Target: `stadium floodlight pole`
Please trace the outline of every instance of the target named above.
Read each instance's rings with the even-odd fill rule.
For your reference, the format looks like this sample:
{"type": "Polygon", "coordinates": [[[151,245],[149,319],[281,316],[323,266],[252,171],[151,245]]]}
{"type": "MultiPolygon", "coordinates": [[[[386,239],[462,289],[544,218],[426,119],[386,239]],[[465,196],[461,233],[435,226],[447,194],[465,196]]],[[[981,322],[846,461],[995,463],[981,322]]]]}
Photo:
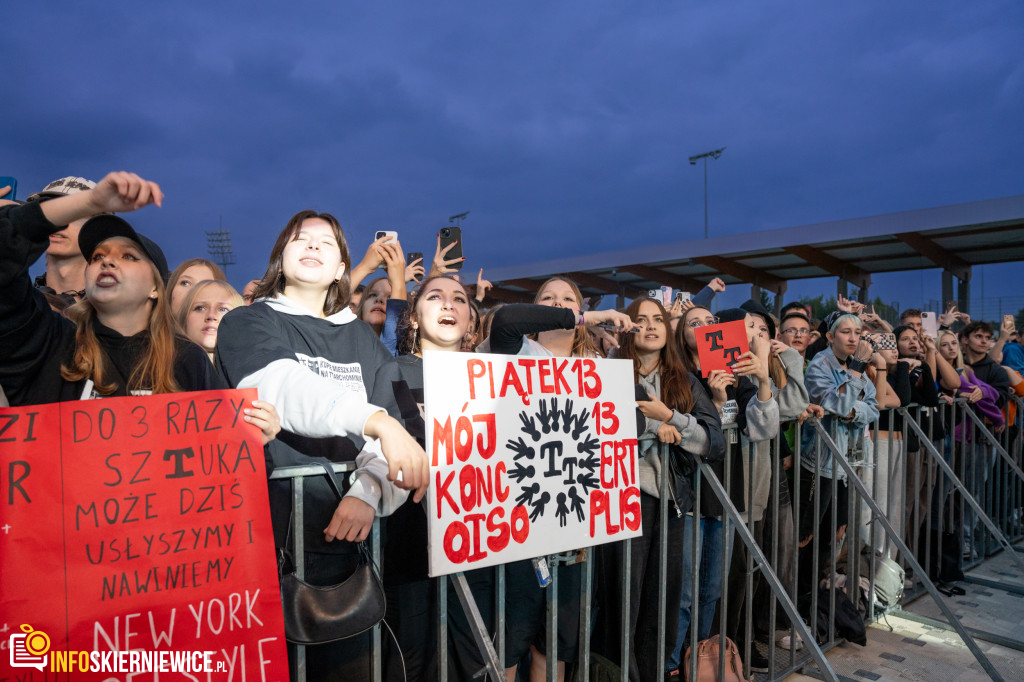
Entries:
{"type": "Polygon", "coordinates": [[[708,237],[708,188],[707,161],[708,158],[716,159],[720,157],[725,147],[719,149],[706,152],[701,154],[690,156],[689,161],[690,165],[696,165],[697,161],[703,159],[704,161],[704,190],[705,228],[704,235],[706,240],[708,237]]]}
{"type": "Polygon", "coordinates": [[[226,277],[227,266],[235,263],[235,260],[232,248],[230,230],[225,230],[221,229],[216,231],[206,231],[208,246],[208,252],[214,262],[219,264],[222,268],[226,277]]]}
{"type": "Polygon", "coordinates": [[[467,217],[470,211],[466,211],[449,217],[449,222],[453,223],[457,226],[460,226],[462,221],[467,217]]]}

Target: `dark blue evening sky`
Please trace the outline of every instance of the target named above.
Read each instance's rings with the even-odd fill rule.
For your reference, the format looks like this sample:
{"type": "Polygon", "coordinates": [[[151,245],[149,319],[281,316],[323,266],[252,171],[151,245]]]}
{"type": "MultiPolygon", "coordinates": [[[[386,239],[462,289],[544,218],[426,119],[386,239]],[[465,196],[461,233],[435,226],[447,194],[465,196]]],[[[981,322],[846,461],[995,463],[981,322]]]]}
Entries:
{"type": "MultiPolygon", "coordinates": [[[[710,230],[718,236],[1024,193],[1024,5],[1017,1],[898,3],[867,0],[855,3],[677,2],[354,3],[346,2],[239,3],[6,3],[1,55],[8,69],[0,122],[5,132],[0,174],[18,177],[20,198],[63,175],[99,178],[108,170],[127,169],[159,182],[167,194],[165,208],[133,215],[132,223],[161,242],[171,263],[206,254],[205,229],[230,228],[238,264],[228,269],[234,284],[262,274],[273,238],[293,212],[309,207],[336,213],[345,227],[354,256],[360,257],[376,228],[398,229],[406,250],[433,252],[433,235],[451,214],[472,210],[464,225],[468,270],[701,237],[703,230],[703,173],[686,161],[689,155],[728,146],[710,169],[710,230]]],[[[907,305],[938,296],[938,272],[877,278],[872,293],[907,305]]],[[[1022,296],[1020,263],[975,269],[974,293],[984,276],[986,296],[1022,296]]],[[[818,289],[833,293],[833,282],[791,285],[789,297],[818,289]]]]}

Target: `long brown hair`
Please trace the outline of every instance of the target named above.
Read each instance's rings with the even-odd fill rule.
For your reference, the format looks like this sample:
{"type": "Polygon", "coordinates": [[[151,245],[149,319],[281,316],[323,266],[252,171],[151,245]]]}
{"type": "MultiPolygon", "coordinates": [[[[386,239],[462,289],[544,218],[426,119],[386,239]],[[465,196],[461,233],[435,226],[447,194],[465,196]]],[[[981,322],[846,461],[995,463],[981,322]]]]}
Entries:
{"type": "MultiPolygon", "coordinates": [[[[142,361],[135,366],[127,380],[126,392],[139,391],[149,389],[154,394],[179,392],[181,388],[176,382],[173,371],[176,357],[175,326],[170,313],[169,298],[157,267],[147,259],[152,269],[157,297],[150,310],[148,329],[150,337],[148,347],[142,361]]],[[[97,393],[108,396],[116,390],[117,384],[104,382],[105,354],[97,339],[93,325],[97,312],[87,298],[66,309],[64,314],[76,324],[75,351],[70,365],[61,365],[61,375],[64,380],[74,382],[91,379],[97,393]]]]}
{"type": "Polygon", "coordinates": [[[398,340],[397,347],[400,354],[405,355],[419,353],[422,348],[422,339],[417,330],[413,328],[412,321],[418,321],[417,304],[422,293],[427,290],[428,285],[435,280],[444,278],[454,282],[462,288],[467,300],[471,299],[463,284],[449,275],[442,274],[430,277],[424,280],[410,296],[409,304],[399,319],[396,332],[398,340]]]}
{"type": "MultiPolygon", "coordinates": [[[[577,326],[574,331],[574,336],[572,350],[572,356],[587,357],[594,357],[599,355],[590,335],[586,328],[582,326],[577,326]]],[[[566,276],[556,276],[548,279],[541,285],[534,298],[534,304],[538,303],[540,295],[548,285],[556,281],[560,281],[568,284],[573,292],[579,306],[583,304],[582,294],[575,282],[566,276]]],[[[528,337],[537,341],[537,335],[533,334],[528,337]]]]}
{"type": "Polygon", "coordinates": [[[295,240],[304,221],[310,219],[319,219],[328,223],[331,227],[340,250],[342,263],[345,267],[341,278],[331,283],[328,289],[323,309],[324,314],[329,316],[342,310],[348,305],[350,297],[350,271],[351,261],[346,238],[338,220],[333,215],[326,213],[318,213],[312,210],[306,210],[295,213],[278,236],[272,249],[266,272],[253,293],[253,299],[270,297],[283,292],[286,284],[283,272],[283,252],[288,243],[295,240]]]}
{"type": "MultiPolygon", "coordinates": [[[[363,320],[363,316],[366,311],[366,306],[369,305],[370,294],[374,286],[381,281],[389,281],[389,277],[384,276],[373,279],[364,289],[359,304],[355,310],[355,314],[358,319],[363,320]]],[[[388,299],[384,299],[385,307],[388,299]]]]}
{"type": "Polygon", "coordinates": [[[693,311],[702,310],[713,315],[709,308],[701,306],[694,306],[685,311],[677,324],[674,336],[683,364],[690,373],[699,375],[700,371],[699,364],[699,358],[696,349],[692,349],[687,346],[685,336],[685,329],[688,325],[688,318],[693,311]]]}
{"type": "MultiPolygon", "coordinates": [[[[661,302],[651,298],[637,298],[627,308],[625,312],[633,322],[637,322],[641,305],[645,303],[652,303],[656,306],[666,328],[666,342],[660,352],[658,366],[661,382],[661,399],[668,407],[684,414],[691,411],[695,403],[690,384],[688,371],[681,358],[677,342],[673,336],[668,321],[669,316],[661,302]]],[[[636,343],[637,334],[621,334],[618,358],[632,360],[634,373],[634,382],[639,382],[639,373],[641,362],[636,343]]]]}

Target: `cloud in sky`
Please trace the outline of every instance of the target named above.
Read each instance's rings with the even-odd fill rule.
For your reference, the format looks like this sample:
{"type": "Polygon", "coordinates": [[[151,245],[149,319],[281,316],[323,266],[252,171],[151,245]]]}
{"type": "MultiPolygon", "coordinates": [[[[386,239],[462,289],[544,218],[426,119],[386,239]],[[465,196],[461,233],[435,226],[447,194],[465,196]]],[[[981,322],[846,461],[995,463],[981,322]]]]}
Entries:
{"type": "Polygon", "coordinates": [[[239,281],[262,273],[273,238],[293,212],[310,206],[339,215],[358,255],[377,228],[398,229],[407,250],[432,252],[432,234],[454,212],[473,211],[464,226],[469,266],[496,266],[701,236],[703,229],[703,171],[687,163],[687,156],[727,145],[726,153],[708,166],[711,232],[723,235],[1022,193],[1024,93],[1024,5],[1010,1],[905,5],[871,1],[841,5],[808,2],[768,3],[743,0],[723,3],[520,2],[496,7],[474,3],[288,3],[265,7],[236,1],[201,5],[60,2],[11,6],[1,52],[14,67],[1,117],[5,135],[2,173],[18,176],[23,196],[66,173],[98,178],[107,170],[127,168],[161,182],[169,198],[164,209],[137,215],[137,226],[159,238],[173,263],[205,252],[205,229],[230,228],[239,264],[229,273],[239,281]]]}

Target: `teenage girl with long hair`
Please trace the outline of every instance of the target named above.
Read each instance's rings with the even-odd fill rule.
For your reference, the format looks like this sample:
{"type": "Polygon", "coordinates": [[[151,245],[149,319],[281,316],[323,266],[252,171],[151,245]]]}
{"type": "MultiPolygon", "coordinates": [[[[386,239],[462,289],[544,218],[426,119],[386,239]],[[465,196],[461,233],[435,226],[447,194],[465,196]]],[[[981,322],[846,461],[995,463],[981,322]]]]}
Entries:
{"type": "MultiPolygon", "coordinates": [[[[669,315],[657,299],[635,299],[625,312],[640,328],[638,333],[622,334],[617,357],[631,362],[635,381],[651,399],[638,403],[645,418],[645,428],[639,435],[639,482],[643,536],[631,542],[629,631],[631,644],[628,665],[631,680],[661,679],[663,671],[657,669],[658,595],[664,588],[667,608],[665,626],[665,659],[669,658],[675,646],[683,577],[683,515],[690,510],[690,474],[703,459],[722,459],[726,451],[717,411],[695,377],[685,368],[669,326],[669,315]],[[659,540],[662,523],[667,525],[667,574],[659,574],[659,540]],[[671,505],[665,520],[660,517],[661,477],[671,476],[667,484],[671,505]],[[668,454],[677,460],[668,472],[663,471],[658,442],[679,446],[668,454]]],[[[601,651],[613,660],[619,660],[622,616],[619,598],[625,555],[625,542],[601,545],[598,593],[605,597],[600,604],[601,651]]]]}
{"type": "MultiPolygon", "coordinates": [[[[345,496],[339,503],[324,476],[305,482],[304,515],[305,579],[313,584],[332,585],[346,579],[362,561],[355,543],[366,539],[375,517],[389,514],[406,500],[406,490],[415,490],[418,501],[428,484],[427,460],[423,449],[401,425],[393,385],[399,374],[394,360],[368,326],[357,320],[349,308],[349,256],[345,236],[337,220],[330,214],[302,210],[291,218],[274,243],[266,273],[257,288],[253,305],[234,309],[221,320],[216,353],[217,365],[233,387],[258,387],[261,397],[279,405],[283,433],[268,449],[270,468],[297,464],[355,462],[355,471],[339,482],[345,496]]],[[[362,635],[339,642],[307,648],[307,679],[366,679],[369,674],[369,636],[362,635]]],[[[270,481],[270,503],[277,547],[290,552],[288,536],[291,496],[288,482],[270,481]]]]}

